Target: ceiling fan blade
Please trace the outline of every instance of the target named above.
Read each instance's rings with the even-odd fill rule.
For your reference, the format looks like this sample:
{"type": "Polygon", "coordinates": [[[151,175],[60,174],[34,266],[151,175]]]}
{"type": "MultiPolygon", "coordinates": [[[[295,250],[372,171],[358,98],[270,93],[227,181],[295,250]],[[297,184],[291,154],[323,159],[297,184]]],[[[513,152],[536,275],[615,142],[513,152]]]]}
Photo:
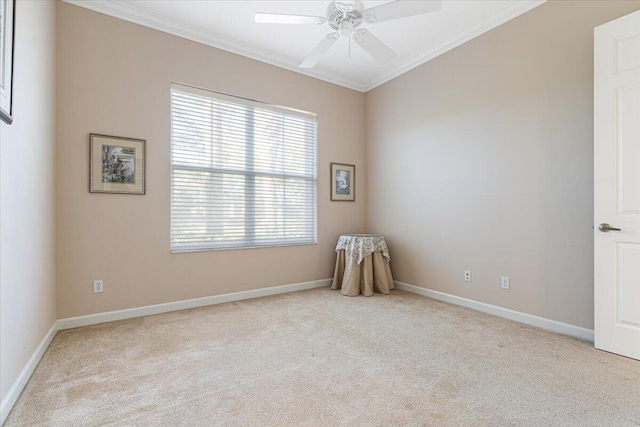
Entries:
{"type": "Polygon", "coordinates": [[[279,14],[267,13],[259,13],[255,13],[255,22],[258,23],[290,24],[321,24],[326,22],[326,18],[320,17],[300,15],[279,14]]]}
{"type": "Polygon", "coordinates": [[[388,21],[408,17],[427,13],[437,11],[441,9],[441,0],[398,0],[393,2],[388,3],[365,10],[364,14],[365,20],[369,23],[375,23],[388,21]]]}
{"type": "Polygon", "coordinates": [[[353,33],[353,40],[372,56],[372,57],[380,62],[386,62],[391,60],[397,56],[396,53],[387,46],[375,36],[365,29],[359,29],[353,33]]]}
{"type": "Polygon", "coordinates": [[[334,32],[326,36],[307,57],[300,65],[301,68],[313,68],[331,47],[338,39],[340,37],[338,32],[334,32]]]}

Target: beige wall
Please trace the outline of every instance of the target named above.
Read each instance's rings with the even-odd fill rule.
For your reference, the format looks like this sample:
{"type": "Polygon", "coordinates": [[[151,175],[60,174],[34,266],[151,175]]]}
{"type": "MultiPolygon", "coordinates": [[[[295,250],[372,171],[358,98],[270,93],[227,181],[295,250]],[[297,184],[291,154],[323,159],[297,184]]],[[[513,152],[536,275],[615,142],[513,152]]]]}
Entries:
{"type": "Polygon", "coordinates": [[[344,88],[64,3],[58,1],[58,79],[57,220],[58,313],[60,318],[245,290],[328,278],[332,276],[335,244],[341,232],[362,232],[364,227],[364,180],[358,180],[358,200],[354,203],[329,202],[329,163],[333,161],[356,164],[361,177],[364,173],[364,95],[344,88]],[[319,114],[318,166],[319,218],[319,245],[174,254],[169,253],[170,205],[170,108],[169,87],[173,80],[219,91],[310,111],[319,114]],[[143,196],[92,194],[88,192],[88,136],[90,132],[147,139],[147,194],[143,196]],[[92,279],[104,279],[104,294],[92,294],[92,279]]]}
{"type": "Polygon", "coordinates": [[[12,125],[0,124],[0,395],[3,400],[31,356],[56,320],[55,265],[54,247],[55,227],[54,145],[55,137],[55,5],[53,1],[40,2],[20,1],[17,6],[16,22],[14,76],[14,121],[12,125]]]}
{"type": "Polygon", "coordinates": [[[588,328],[593,328],[593,165],[593,27],[639,9],[639,1],[551,1],[366,94],[367,231],[385,233],[390,246],[394,279],[404,282],[588,328]],[[501,290],[499,284],[502,275],[511,277],[511,291],[501,290]],[[472,269],[472,284],[463,282],[463,269],[472,269]]]}

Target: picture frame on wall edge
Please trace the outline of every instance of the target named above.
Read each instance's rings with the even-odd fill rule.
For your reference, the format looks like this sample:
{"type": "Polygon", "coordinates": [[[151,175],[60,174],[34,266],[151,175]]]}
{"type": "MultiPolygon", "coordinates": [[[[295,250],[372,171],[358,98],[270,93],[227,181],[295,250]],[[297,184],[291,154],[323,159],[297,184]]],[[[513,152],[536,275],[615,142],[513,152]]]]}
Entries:
{"type": "Polygon", "coordinates": [[[13,103],[13,90],[14,52],[15,44],[14,40],[15,28],[15,14],[16,0],[0,0],[0,119],[10,125],[13,121],[13,113],[12,109],[13,103]]]}
{"type": "Polygon", "coordinates": [[[355,187],[356,183],[355,178],[356,178],[355,165],[336,163],[331,163],[331,201],[355,201],[355,187]]]}
{"type": "Polygon", "coordinates": [[[146,171],[145,158],[146,140],[96,134],[90,134],[90,193],[99,193],[130,194],[145,195],[145,175],[146,171]]]}

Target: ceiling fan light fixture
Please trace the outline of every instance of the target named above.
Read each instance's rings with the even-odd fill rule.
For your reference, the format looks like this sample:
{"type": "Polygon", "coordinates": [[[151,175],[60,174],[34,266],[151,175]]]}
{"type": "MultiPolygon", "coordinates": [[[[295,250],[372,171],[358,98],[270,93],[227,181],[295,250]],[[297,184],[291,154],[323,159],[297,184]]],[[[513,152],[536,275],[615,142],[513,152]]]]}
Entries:
{"type": "Polygon", "coordinates": [[[340,26],[338,31],[341,37],[342,36],[348,37],[352,35],[354,31],[354,24],[349,21],[343,21],[340,26]]]}

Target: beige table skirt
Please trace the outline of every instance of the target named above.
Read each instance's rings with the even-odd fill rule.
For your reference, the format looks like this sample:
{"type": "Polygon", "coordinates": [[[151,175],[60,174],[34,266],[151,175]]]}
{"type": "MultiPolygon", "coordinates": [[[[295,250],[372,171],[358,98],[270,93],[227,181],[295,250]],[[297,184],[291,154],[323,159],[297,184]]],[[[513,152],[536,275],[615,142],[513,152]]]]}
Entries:
{"type": "Polygon", "coordinates": [[[389,262],[380,252],[375,252],[365,257],[359,265],[355,258],[346,258],[344,249],[337,252],[337,258],[332,287],[333,290],[341,289],[342,295],[351,296],[356,296],[360,293],[365,296],[372,296],[374,292],[385,294],[389,294],[389,290],[394,289],[394,285],[389,262]]]}

